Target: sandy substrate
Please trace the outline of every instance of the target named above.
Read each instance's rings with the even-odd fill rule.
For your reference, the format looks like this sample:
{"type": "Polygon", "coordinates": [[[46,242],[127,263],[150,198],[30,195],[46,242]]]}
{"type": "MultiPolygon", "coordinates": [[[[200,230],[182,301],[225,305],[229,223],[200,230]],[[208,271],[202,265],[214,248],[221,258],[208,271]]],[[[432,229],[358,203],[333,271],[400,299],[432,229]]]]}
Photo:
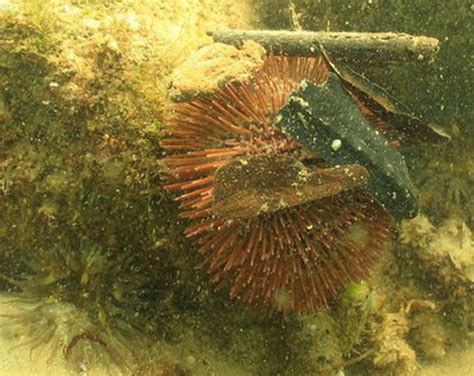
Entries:
{"type": "MultiPolygon", "coordinates": [[[[5,376],[24,376],[29,375],[42,376],[50,375],[58,376],[73,375],[76,374],[68,371],[64,364],[57,362],[46,364],[45,359],[41,359],[40,356],[30,355],[28,351],[23,348],[19,348],[13,349],[12,347],[18,344],[14,341],[10,341],[2,336],[0,339],[0,375],[5,376]]],[[[105,373],[93,373],[96,375],[101,375],[105,373]]],[[[92,375],[92,373],[87,373],[88,375],[92,375]]]]}
{"type": "MultiPolygon", "coordinates": [[[[21,310],[17,302],[10,297],[5,295],[0,295],[0,376],[25,376],[29,375],[40,376],[67,376],[78,375],[99,376],[112,374],[102,369],[95,369],[75,364],[80,370],[74,369],[67,362],[62,351],[53,351],[48,347],[47,342],[40,342],[39,346],[29,338],[23,335],[22,329],[22,325],[15,325],[12,317],[17,317],[21,314],[21,310]]],[[[120,376],[122,374],[116,369],[111,372],[114,375],[120,376]]]]}
{"type": "Polygon", "coordinates": [[[444,359],[431,365],[427,364],[423,365],[417,376],[463,376],[474,375],[474,345],[458,351],[448,352],[444,359]]]}

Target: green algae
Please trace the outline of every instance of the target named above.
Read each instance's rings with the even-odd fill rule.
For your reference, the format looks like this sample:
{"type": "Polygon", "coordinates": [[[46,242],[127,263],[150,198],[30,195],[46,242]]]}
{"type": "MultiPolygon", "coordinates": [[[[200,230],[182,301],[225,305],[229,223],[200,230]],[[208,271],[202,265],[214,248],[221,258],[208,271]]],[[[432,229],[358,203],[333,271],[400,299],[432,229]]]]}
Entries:
{"type": "MultiPolygon", "coordinates": [[[[404,292],[420,281],[411,266],[417,259],[417,248],[409,250],[398,262],[384,262],[386,280],[350,286],[330,311],[305,317],[269,318],[243,308],[241,304],[211,290],[198,268],[201,261],[192,245],[182,237],[183,221],[177,218],[175,206],[162,188],[163,179],[159,138],[169,110],[166,94],[166,80],[173,67],[182,59],[179,55],[193,50],[206,39],[203,35],[185,42],[169,37],[189,4],[177,3],[166,26],[151,33],[135,30],[137,19],[132,13],[145,6],[157,13],[154,2],[108,1],[72,1],[66,13],[60,2],[29,1],[26,9],[0,13],[0,271],[0,285],[5,292],[15,293],[21,304],[34,303],[33,316],[17,316],[20,326],[44,317],[58,318],[57,312],[67,314],[66,339],[85,330],[117,335],[126,348],[113,355],[126,358],[131,346],[143,353],[139,365],[118,365],[125,374],[136,367],[142,374],[251,375],[299,375],[322,371],[334,372],[345,367],[346,374],[360,375],[373,370],[373,359],[369,356],[352,366],[346,362],[381,346],[375,323],[385,322],[387,305],[381,305],[379,300],[394,298],[389,309],[396,312],[408,299],[423,298],[434,290],[404,292]],[[107,18],[112,9],[121,16],[107,18]]],[[[443,100],[435,101],[423,94],[414,101],[422,111],[437,120],[463,113],[462,92],[450,97],[459,107],[447,106],[446,97],[436,85],[436,92],[443,100]],[[423,106],[445,105],[446,111],[431,112],[423,106]]],[[[450,334],[466,335],[469,317],[461,314],[459,322],[444,321],[429,311],[423,321],[425,327],[447,326],[450,334]]],[[[340,28],[348,15],[360,22],[365,14],[348,9],[340,15],[335,15],[336,3],[317,8],[324,16],[316,22],[324,27],[337,16],[340,28]]],[[[411,93],[412,86],[397,86],[399,77],[426,76],[425,68],[412,68],[408,74],[401,68],[396,68],[400,76],[391,84],[400,93],[411,93]]],[[[466,69],[459,61],[453,65],[444,63],[427,69],[431,77],[446,67],[446,72],[466,69]]],[[[427,337],[418,326],[405,336],[421,348],[427,337]]],[[[88,342],[82,340],[73,352],[77,365],[91,354],[80,350],[88,342]]],[[[457,315],[466,311],[468,306],[452,305],[442,312],[457,315]]],[[[204,35],[205,27],[221,25],[200,20],[196,27],[204,35]]],[[[459,285],[433,289],[442,295],[456,290],[459,285]]],[[[100,354],[104,348],[99,342],[89,341],[94,352],[100,354]]],[[[210,10],[193,1],[193,6],[204,14],[210,10]]],[[[170,11],[171,4],[159,4],[159,10],[170,11]]],[[[370,22],[378,27],[380,17],[373,15],[370,22]]],[[[411,12],[404,12],[406,20],[415,23],[411,12]]],[[[450,38],[448,47],[462,42],[450,38]]],[[[388,370],[381,363],[379,375],[388,370]]],[[[301,20],[310,22],[306,12],[301,20]]],[[[427,87],[434,85],[426,78],[427,87]]]]}
{"type": "MultiPolygon", "coordinates": [[[[0,286],[16,298],[9,303],[14,312],[11,324],[20,335],[31,338],[35,346],[48,346],[59,350],[55,356],[65,356],[74,370],[104,358],[104,366],[111,372],[133,373],[136,368],[154,375],[166,369],[208,375],[210,370],[254,374],[267,374],[284,361],[277,361],[281,324],[248,312],[239,305],[213,293],[198,270],[200,260],[193,248],[182,236],[184,222],[176,217],[176,208],[162,187],[162,151],[159,145],[160,131],[165,123],[169,109],[166,93],[166,79],[179,56],[158,38],[178,17],[175,13],[159,27],[137,10],[144,5],[153,16],[167,6],[148,2],[109,2],[64,4],[53,1],[38,13],[40,2],[32,1],[0,13],[1,150],[0,157],[0,286]],[[30,314],[24,315],[16,310],[17,306],[27,306],[30,314]],[[44,321],[51,323],[35,331],[29,329],[44,321]],[[120,360],[111,365],[109,357],[120,360]],[[60,315],[67,317],[65,326],[60,315]]],[[[180,42],[183,51],[190,51],[205,39],[204,30],[198,35],[180,42]]],[[[192,6],[201,10],[205,5],[196,0],[192,6]]]]}

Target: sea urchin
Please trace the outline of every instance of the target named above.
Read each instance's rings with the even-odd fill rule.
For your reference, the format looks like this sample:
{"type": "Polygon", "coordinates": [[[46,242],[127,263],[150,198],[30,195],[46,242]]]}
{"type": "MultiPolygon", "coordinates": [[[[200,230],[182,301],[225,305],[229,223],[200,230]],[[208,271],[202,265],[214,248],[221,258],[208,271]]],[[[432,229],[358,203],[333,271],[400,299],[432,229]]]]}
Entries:
{"type": "MultiPolygon", "coordinates": [[[[246,195],[244,187],[259,185],[247,182],[253,168],[257,176],[260,161],[265,162],[260,172],[281,162],[283,171],[291,171],[292,161],[303,166],[297,176],[316,173],[321,182],[327,182],[324,171],[334,170],[319,156],[309,152],[300,144],[284,135],[272,124],[280,109],[287,104],[288,97],[304,79],[320,84],[328,78],[328,68],[323,59],[316,57],[288,57],[269,54],[260,69],[249,82],[231,82],[210,98],[202,98],[176,105],[174,118],[161,144],[169,154],[164,161],[170,169],[173,180],[165,189],[182,191],[175,199],[180,202],[181,216],[192,221],[186,231],[186,236],[196,238],[200,253],[205,256],[204,263],[218,289],[229,287],[230,298],[239,298],[246,304],[270,313],[277,311],[301,313],[315,311],[327,306],[343,287],[364,277],[390,239],[391,218],[372,196],[357,186],[343,183],[341,187],[325,192],[320,189],[313,199],[297,200],[298,190],[291,191],[297,184],[289,183],[279,174],[264,173],[261,188],[270,198],[273,183],[275,195],[283,197],[294,194],[291,204],[263,204],[259,210],[247,210],[245,215],[232,215],[232,197],[241,211],[257,196],[246,195]],[[245,193],[228,197],[225,206],[215,194],[223,187],[218,185],[220,172],[237,164],[251,166],[234,180],[235,191],[245,193]],[[284,194],[278,188],[279,182],[286,187],[284,194]]],[[[353,167],[350,172],[364,178],[365,172],[353,167]]]]}

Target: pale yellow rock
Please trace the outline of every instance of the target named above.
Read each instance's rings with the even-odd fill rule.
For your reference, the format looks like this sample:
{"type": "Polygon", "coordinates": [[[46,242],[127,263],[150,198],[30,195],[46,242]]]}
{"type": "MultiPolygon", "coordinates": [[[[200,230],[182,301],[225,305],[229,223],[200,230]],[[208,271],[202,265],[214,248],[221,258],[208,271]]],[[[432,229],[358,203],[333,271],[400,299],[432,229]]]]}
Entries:
{"type": "Polygon", "coordinates": [[[434,227],[425,215],[421,214],[411,220],[403,221],[400,230],[400,239],[401,243],[405,245],[409,245],[413,247],[418,247],[423,248],[427,246],[430,242],[433,236],[434,232],[434,227]]]}
{"type": "Polygon", "coordinates": [[[390,313],[385,316],[380,332],[377,335],[377,342],[379,346],[373,361],[374,364],[377,368],[374,374],[379,375],[384,375],[405,376],[414,375],[418,367],[417,359],[414,351],[409,345],[404,338],[408,331],[408,321],[403,313],[390,313]]]}
{"type": "Polygon", "coordinates": [[[452,217],[445,220],[439,227],[435,228],[424,215],[420,215],[411,220],[403,222],[401,226],[400,240],[402,244],[411,246],[419,250],[426,257],[433,262],[437,259],[448,257],[457,270],[461,271],[469,280],[474,281],[474,240],[472,232],[462,220],[456,217],[452,217]]]}
{"type": "Polygon", "coordinates": [[[220,43],[214,43],[203,47],[191,55],[174,73],[171,78],[170,93],[171,98],[176,101],[186,101],[194,98],[198,96],[207,96],[212,94],[223,87],[227,83],[233,81],[239,81],[244,82],[250,79],[251,75],[261,66],[266,52],[264,48],[258,44],[252,41],[246,41],[240,49],[233,46],[220,43]]]}
{"type": "Polygon", "coordinates": [[[454,264],[471,282],[474,281],[474,239],[471,231],[463,221],[457,218],[448,218],[436,232],[436,234],[429,246],[433,252],[437,251],[447,253],[454,264]]]}

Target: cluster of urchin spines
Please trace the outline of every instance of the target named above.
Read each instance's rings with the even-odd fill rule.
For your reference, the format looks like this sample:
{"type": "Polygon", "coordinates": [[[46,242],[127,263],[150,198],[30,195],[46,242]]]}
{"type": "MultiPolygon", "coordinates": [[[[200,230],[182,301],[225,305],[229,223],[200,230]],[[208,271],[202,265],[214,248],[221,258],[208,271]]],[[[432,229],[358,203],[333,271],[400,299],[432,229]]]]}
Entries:
{"type": "MultiPolygon", "coordinates": [[[[262,154],[275,155],[287,154],[297,158],[305,153],[297,153],[302,147],[273,127],[274,118],[285,104],[290,94],[305,78],[320,84],[327,78],[328,69],[321,58],[288,57],[269,54],[261,68],[248,83],[231,82],[211,98],[203,98],[176,105],[175,117],[161,145],[170,153],[164,161],[170,167],[173,178],[167,189],[181,191],[176,199],[180,204],[181,216],[193,220],[185,232],[187,236],[197,238],[199,250],[205,257],[205,264],[218,288],[228,286],[231,297],[241,299],[247,304],[268,312],[281,311],[311,312],[328,306],[345,284],[356,281],[365,276],[390,238],[391,220],[385,210],[366,194],[358,190],[330,198],[241,221],[230,221],[215,214],[213,208],[214,199],[213,194],[217,171],[236,159],[244,161],[250,156],[262,154]],[[355,224],[367,234],[365,243],[353,242],[350,237],[355,224]]],[[[384,125],[371,119],[378,128],[384,125]]],[[[313,168],[320,168],[303,159],[313,168]]]]}

